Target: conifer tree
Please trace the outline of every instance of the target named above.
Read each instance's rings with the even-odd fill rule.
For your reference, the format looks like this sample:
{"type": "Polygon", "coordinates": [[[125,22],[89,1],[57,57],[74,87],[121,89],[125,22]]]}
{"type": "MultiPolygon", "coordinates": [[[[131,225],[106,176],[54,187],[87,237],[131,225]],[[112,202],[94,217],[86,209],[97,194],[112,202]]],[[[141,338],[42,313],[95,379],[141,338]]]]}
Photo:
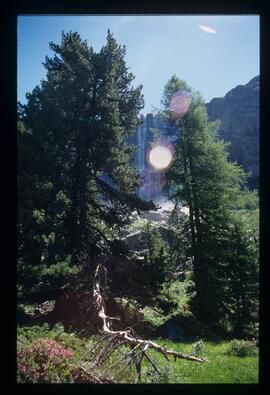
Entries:
{"type": "Polygon", "coordinates": [[[169,259],[167,246],[165,242],[162,238],[159,230],[154,227],[150,222],[148,222],[145,229],[146,233],[147,248],[148,250],[145,256],[145,261],[143,265],[147,272],[153,286],[156,287],[161,283],[165,281],[166,276],[168,268],[168,263],[169,259]]]}
{"type": "MultiPolygon", "coordinates": [[[[236,213],[233,218],[230,245],[230,252],[228,262],[229,275],[226,295],[227,309],[225,313],[228,318],[227,320],[231,325],[231,330],[234,337],[242,338],[248,336],[257,337],[258,333],[259,315],[259,305],[258,301],[259,287],[259,230],[259,220],[256,196],[252,196],[253,202],[253,207],[243,208],[236,213]]],[[[245,201],[250,200],[248,196],[245,196],[245,201]]]]}
{"type": "Polygon", "coordinates": [[[191,240],[193,263],[193,273],[196,292],[192,302],[193,310],[198,319],[214,326],[220,324],[225,312],[227,282],[229,275],[229,269],[228,256],[231,250],[230,241],[231,234],[232,212],[241,193],[241,188],[245,181],[245,175],[241,168],[234,163],[228,161],[227,147],[224,141],[218,139],[217,133],[218,129],[218,122],[208,122],[208,116],[201,96],[188,87],[186,83],[173,76],[165,87],[163,97],[164,111],[163,116],[179,127],[179,137],[176,150],[176,158],[167,175],[170,198],[174,201],[189,206],[189,225],[191,240]],[[174,94],[183,89],[188,93],[190,100],[188,111],[181,117],[176,118],[170,111],[170,101],[174,94]]]}
{"type": "MultiPolygon", "coordinates": [[[[54,240],[44,256],[40,250],[36,258],[25,260],[36,265],[43,259],[48,265],[71,257],[71,264],[79,265],[100,254],[125,254],[125,246],[117,238],[118,233],[129,220],[131,212],[156,208],[152,202],[146,202],[137,197],[135,193],[138,185],[138,175],[130,160],[132,149],[125,141],[139,123],[139,111],[143,106],[142,87],[135,88],[131,85],[134,77],[128,70],[124,60],[125,48],[118,45],[109,30],[106,43],[97,54],[77,33],[62,33],[61,45],[50,43],[50,47],[55,53],[53,58],[46,57],[44,65],[47,71],[47,78],[27,96],[27,104],[20,107],[20,119],[26,131],[25,138],[34,148],[33,160],[34,168],[26,170],[32,174],[38,185],[42,183],[48,190],[37,206],[29,206],[25,200],[23,205],[30,211],[36,209],[41,210],[47,229],[47,236],[53,233],[54,240]]],[[[24,219],[20,215],[19,227],[29,224],[24,212],[24,219]]],[[[24,197],[22,192],[18,198],[23,201],[24,197]]],[[[23,160],[19,148],[19,160],[23,160]]],[[[29,249],[29,244],[25,245],[24,250],[29,249]]],[[[30,189],[35,187],[32,183],[30,189]]]]}

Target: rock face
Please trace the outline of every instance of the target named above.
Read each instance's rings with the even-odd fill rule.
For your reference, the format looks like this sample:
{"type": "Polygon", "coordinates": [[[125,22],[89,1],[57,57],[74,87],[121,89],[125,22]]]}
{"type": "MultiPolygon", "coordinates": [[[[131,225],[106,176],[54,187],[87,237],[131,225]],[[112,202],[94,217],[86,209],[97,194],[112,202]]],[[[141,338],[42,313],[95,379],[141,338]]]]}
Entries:
{"type": "Polygon", "coordinates": [[[145,239],[145,232],[141,230],[139,230],[137,231],[127,235],[126,238],[127,244],[129,249],[138,251],[142,249],[144,242],[143,244],[143,239],[145,239]]]}
{"type": "MultiPolygon", "coordinates": [[[[133,219],[138,220],[144,221],[144,225],[139,229],[130,232],[126,231],[123,236],[123,238],[127,243],[129,250],[137,252],[139,255],[143,253],[144,254],[147,250],[146,236],[147,236],[144,226],[149,222],[156,228],[157,228],[164,240],[165,240],[170,244],[174,236],[173,235],[172,227],[170,221],[170,216],[174,207],[173,202],[166,202],[160,203],[160,208],[156,211],[143,212],[138,216],[133,219]]],[[[183,206],[178,209],[179,211],[179,219],[183,222],[188,214],[188,208],[183,206]]]]}
{"type": "Polygon", "coordinates": [[[219,133],[220,137],[232,143],[229,149],[230,160],[235,161],[241,165],[245,171],[251,173],[247,183],[251,189],[258,188],[259,182],[259,76],[256,76],[245,85],[239,85],[227,93],[224,98],[214,98],[206,105],[210,121],[218,119],[222,122],[219,133]]]}

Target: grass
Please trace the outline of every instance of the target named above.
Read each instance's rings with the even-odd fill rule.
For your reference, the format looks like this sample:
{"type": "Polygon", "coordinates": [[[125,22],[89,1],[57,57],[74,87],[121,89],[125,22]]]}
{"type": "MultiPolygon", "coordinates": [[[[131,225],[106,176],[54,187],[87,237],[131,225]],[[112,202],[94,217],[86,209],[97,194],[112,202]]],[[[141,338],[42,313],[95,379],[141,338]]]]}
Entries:
{"type": "MultiPolygon", "coordinates": [[[[147,374],[148,366],[144,361],[142,368],[142,383],[159,383],[196,384],[205,383],[210,384],[229,383],[233,384],[242,383],[258,383],[258,354],[250,357],[241,357],[231,356],[226,354],[229,346],[229,342],[220,342],[216,343],[204,341],[204,346],[197,356],[207,357],[210,362],[200,363],[180,359],[175,361],[172,358],[170,363],[161,355],[152,350],[148,351],[149,355],[160,370],[160,374],[147,374]]],[[[82,355],[86,352],[87,348],[95,339],[94,337],[84,338],[79,338],[73,333],[68,333],[64,332],[60,324],[50,330],[47,326],[22,327],[18,329],[17,337],[20,344],[31,343],[35,338],[45,337],[50,339],[54,338],[65,347],[70,348],[74,351],[74,362],[79,360],[82,355]]],[[[194,344],[182,342],[174,342],[159,338],[154,341],[171,349],[187,354],[194,352],[194,344]]],[[[119,378],[121,383],[128,382],[128,372],[123,372],[123,376],[119,378]]]]}
{"type": "MultiPolygon", "coordinates": [[[[200,355],[208,358],[209,362],[204,363],[200,363],[183,360],[178,360],[170,363],[163,356],[158,356],[151,349],[149,353],[161,370],[160,377],[152,378],[147,377],[146,372],[146,366],[144,366],[144,373],[142,378],[142,382],[147,383],[152,382],[153,378],[156,382],[175,383],[184,384],[182,383],[199,384],[204,383],[208,384],[212,383],[219,384],[228,383],[232,384],[243,383],[258,383],[258,355],[251,357],[238,357],[225,355],[229,345],[228,342],[213,343],[209,342],[204,342],[207,351],[200,355]]],[[[192,344],[181,343],[169,341],[165,341],[159,338],[158,343],[167,347],[183,353],[190,354],[192,351],[192,344]]]]}

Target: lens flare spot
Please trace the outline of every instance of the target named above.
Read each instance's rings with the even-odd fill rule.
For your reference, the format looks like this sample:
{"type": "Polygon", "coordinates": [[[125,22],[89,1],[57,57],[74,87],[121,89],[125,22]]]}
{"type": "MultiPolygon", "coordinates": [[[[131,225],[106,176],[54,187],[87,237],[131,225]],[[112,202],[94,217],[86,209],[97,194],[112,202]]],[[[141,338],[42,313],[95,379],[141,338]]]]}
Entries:
{"type": "Polygon", "coordinates": [[[156,146],[150,150],[149,155],[149,162],[152,167],[158,170],[162,170],[165,169],[171,164],[173,157],[171,150],[168,147],[160,145],[156,146]]]}
{"type": "Polygon", "coordinates": [[[190,95],[188,91],[186,90],[178,90],[172,97],[170,101],[170,104],[169,109],[173,117],[178,118],[183,117],[181,116],[185,115],[189,108],[191,100],[190,99],[190,95]]]}
{"type": "Polygon", "coordinates": [[[198,25],[198,28],[205,32],[213,34],[216,34],[217,32],[217,30],[206,25],[198,25]]]}

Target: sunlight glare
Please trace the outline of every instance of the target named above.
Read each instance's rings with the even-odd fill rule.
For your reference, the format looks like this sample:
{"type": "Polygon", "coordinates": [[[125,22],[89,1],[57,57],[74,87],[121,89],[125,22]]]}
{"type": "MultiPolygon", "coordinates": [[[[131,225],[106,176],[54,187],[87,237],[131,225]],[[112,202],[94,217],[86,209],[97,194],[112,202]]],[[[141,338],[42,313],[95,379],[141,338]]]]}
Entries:
{"type": "Polygon", "coordinates": [[[198,25],[199,28],[205,32],[209,33],[216,34],[217,32],[215,29],[210,27],[206,25],[198,25]]]}
{"type": "Polygon", "coordinates": [[[169,166],[171,162],[173,157],[172,153],[168,147],[164,146],[158,145],[151,149],[151,150],[149,154],[149,161],[152,166],[153,167],[158,170],[165,169],[169,166]]]}
{"type": "Polygon", "coordinates": [[[190,94],[187,90],[183,89],[181,89],[174,94],[171,99],[169,109],[173,117],[178,118],[179,118],[186,114],[189,108],[190,104],[190,94]]]}

